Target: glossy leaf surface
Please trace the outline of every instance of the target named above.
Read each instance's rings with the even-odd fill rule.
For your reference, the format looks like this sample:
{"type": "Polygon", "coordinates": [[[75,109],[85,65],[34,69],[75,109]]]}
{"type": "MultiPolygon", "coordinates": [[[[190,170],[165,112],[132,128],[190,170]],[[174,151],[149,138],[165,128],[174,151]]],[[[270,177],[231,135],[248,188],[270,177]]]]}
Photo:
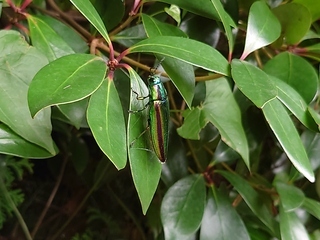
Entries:
{"type": "Polygon", "coordinates": [[[87,0],[70,0],[72,3],[87,19],[98,31],[103,37],[106,41],[108,43],[110,43],[111,42],[108,35],[107,31],[103,23],[103,22],[95,8],[93,6],[91,2],[87,0]]]}
{"type": "Polygon", "coordinates": [[[254,190],[248,182],[236,174],[233,174],[229,172],[223,171],[215,171],[220,174],[228,180],[236,190],[237,190],[249,207],[258,218],[273,232],[275,232],[275,223],[272,219],[272,215],[265,204],[263,204],[263,200],[256,190],[254,190]]]}
{"type": "Polygon", "coordinates": [[[51,129],[52,129],[50,117],[51,113],[49,109],[41,112],[34,118],[31,117],[27,101],[27,97],[28,87],[32,79],[36,73],[41,68],[47,63],[46,57],[34,47],[30,47],[23,39],[19,33],[15,31],[0,31],[0,63],[1,67],[0,72],[0,121],[8,126],[17,134],[29,141],[46,149],[50,154],[55,155],[56,153],[51,135],[51,129]]]}
{"type": "Polygon", "coordinates": [[[293,45],[299,43],[304,36],[307,32],[310,27],[312,19],[311,20],[311,15],[308,9],[304,6],[298,3],[292,2],[293,3],[283,4],[277,7],[272,10],[279,20],[281,24],[282,32],[281,36],[284,42],[289,45],[293,45]]]}
{"type": "Polygon", "coordinates": [[[305,199],[304,193],[298,188],[292,185],[280,182],[275,182],[275,186],[280,197],[281,204],[285,212],[290,212],[295,210],[300,207],[303,203],[305,199]]]}
{"type": "Polygon", "coordinates": [[[95,93],[90,98],[87,113],[87,120],[94,137],[100,148],[108,157],[113,163],[117,169],[121,169],[125,167],[127,160],[126,137],[126,131],[124,118],[121,104],[118,93],[115,87],[114,82],[110,79],[106,79],[95,93]]]}
{"type": "Polygon", "coordinates": [[[211,47],[207,45],[194,40],[179,37],[163,36],[159,36],[144,40],[136,44],[128,49],[128,53],[142,52],[159,54],[182,60],[193,65],[200,67],[204,69],[225,75],[229,75],[229,66],[227,61],[218,51],[211,47]]]}
{"type": "Polygon", "coordinates": [[[305,176],[309,181],[313,182],[315,179],[313,171],[309,160],[299,135],[295,127],[286,110],[282,104],[277,99],[273,99],[265,104],[262,109],[266,119],[268,123],[288,157],[293,164],[299,172],[305,176]]]}
{"type": "Polygon", "coordinates": [[[281,30],[281,26],[277,18],[273,14],[270,10],[266,3],[261,1],[256,1],[258,2],[253,3],[250,9],[247,27],[247,32],[245,44],[245,48],[241,59],[243,59],[252,52],[273,42],[279,38],[281,30]]]}
{"type": "Polygon", "coordinates": [[[315,70],[311,64],[301,57],[287,52],[283,52],[272,59],[268,61],[264,67],[264,71],[268,74],[276,77],[280,79],[290,85],[303,97],[308,105],[314,97],[317,91],[318,87],[318,78],[317,74],[315,70]]]}
{"type": "Polygon", "coordinates": [[[102,59],[92,55],[86,54],[72,54],[58,59],[48,64],[37,73],[31,83],[28,93],[28,100],[31,113],[34,116],[37,112],[46,107],[59,104],[74,102],[83,99],[93,93],[100,85],[104,78],[106,70],[106,66],[102,59]]]}
{"type": "Polygon", "coordinates": [[[52,157],[52,154],[51,154],[43,148],[32,143],[26,140],[12,131],[10,128],[5,125],[1,123],[0,126],[0,153],[3,154],[11,155],[23,158],[35,158],[33,159],[42,158],[40,159],[45,158],[52,157]]]}
{"type": "Polygon", "coordinates": [[[315,217],[320,220],[320,202],[309,198],[305,198],[302,206],[311,214],[315,217]]]}
{"type": "MultiPolygon", "coordinates": [[[[148,116],[148,110],[146,109],[139,112],[129,114],[127,130],[127,142],[130,166],[133,179],[142,207],[143,213],[145,214],[149,206],[158,185],[161,173],[161,164],[153,151],[148,130],[147,132],[148,116]]],[[[129,71],[131,83],[131,89],[138,93],[140,97],[148,96],[149,93],[147,87],[138,74],[134,70],[130,68],[129,71]]],[[[144,109],[149,99],[141,100],[136,99],[137,95],[133,92],[131,92],[130,105],[130,111],[136,111],[144,109]]]]}
{"type": "Polygon", "coordinates": [[[200,235],[200,240],[223,239],[236,239],[249,240],[250,238],[246,228],[241,218],[238,214],[235,209],[232,205],[230,200],[226,192],[222,189],[216,189],[211,187],[208,193],[207,202],[201,226],[200,235]]]}
{"type": "Polygon", "coordinates": [[[243,92],[256,106],[260,108],[264,106],[264,104],[277,96],[277,89],[273,82],[269,78],[269,76],[260,69],[249,63],[244,61],[237,60],[233,60],[231,64],[231,70],[232,76],[237,85],[241,92],[243,92]]]}
{"type": "Polygon", "coordinates": [[[281,239],[284,240],[300,240],[302,239],[307,240],[309,239],[308,234],[305,228],[298,217],[297,216],[295,212],[285,212],[281,204],[280,205],[280,225],[281,239]]]}
{"type": "Polygon", "coordinates": [[[165,239],[171,240],[176,239],[185,239],[189,236],[193,234],[199,228],[202,218],[204,210],[205,204],[205,183],[202,175],[194,174],[179,180],[169,189],[165,195],[161,205],[161,219],[164,227],[165,239]]]}
{"type": "Polygon", "coordinates": [[[45,54],[50,62],[56,59],[66,55],[74,53],[72,49],[48,24],[41,19],[31,15],[27,16],[32,43],[33,47],[34,46],[44,54],[45,54]]]}

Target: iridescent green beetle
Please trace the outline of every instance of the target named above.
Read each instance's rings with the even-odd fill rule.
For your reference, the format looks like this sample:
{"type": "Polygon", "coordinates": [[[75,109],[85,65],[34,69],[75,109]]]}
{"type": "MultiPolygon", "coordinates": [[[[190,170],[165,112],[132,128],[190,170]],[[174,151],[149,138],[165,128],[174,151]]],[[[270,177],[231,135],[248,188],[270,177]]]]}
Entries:
{"type": "Polygon", "coordinates": [[[167,158],[169,130],[168,126],[169,120],[169,103],[166,90],[163,84],[160,79],[160,77],[152,74],[148,77],[149,99],[149,117],[150,135],[152,144],[155,152],[157,156],[161,162],[165,162],[167,158]]]}
{"type": "MultiPolygon", "coordinates": [[[[131,113],[134,113],[142,111],[148,107],[149,107],[149,114],[148,125],[147,129],[150,128],[150,136],[154,151],[160,161],[164,163],[167,158],[168,147],[169,127],[169,103],[166,90],[159,76],[154,75],[152,72],[148,79],[148,83],[149,95],[145,97],[139,96],[137,92],[133,91],[137,96],[136,99],[138,100],[142,100],[149,97],[149,101],[145,108],[141,109],[137,111],[131,111],[131,113]]],[[[140,136],[144,133],[143,132],[140,136]]]]}

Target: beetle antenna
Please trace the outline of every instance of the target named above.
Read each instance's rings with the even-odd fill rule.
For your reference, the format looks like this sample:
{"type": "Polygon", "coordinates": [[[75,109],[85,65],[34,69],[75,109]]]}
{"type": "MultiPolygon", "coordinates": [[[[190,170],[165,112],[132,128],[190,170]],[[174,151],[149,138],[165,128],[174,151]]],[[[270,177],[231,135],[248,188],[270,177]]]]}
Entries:
{"type": "Polygon", "coordinates": [[[151,67],[150,70],[150,71],[153,76],[156,72],[156,71],[163,61],[164,61],[165,57],[163,57],[158,63],[155,67],[151,67]]]}

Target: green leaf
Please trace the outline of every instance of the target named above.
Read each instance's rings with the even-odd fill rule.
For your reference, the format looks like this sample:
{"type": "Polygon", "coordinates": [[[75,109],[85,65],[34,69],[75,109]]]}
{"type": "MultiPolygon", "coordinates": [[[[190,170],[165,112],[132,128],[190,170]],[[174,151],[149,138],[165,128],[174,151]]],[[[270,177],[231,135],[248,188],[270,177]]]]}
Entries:
{"type": "Polygon", "coordinates": [[[320,18],[320,1],[314,0],[293,0],[294,3],[298,3],[304,6],[308,9],[311,14],[312,18],[312,23],[320,18]]]}
{"type": "Polygon", "coordinates": [[[86,98],[79,101],[73,102],[74,103],[65,104],[57,106],[57,107],[63,115],[67,118],[68,122],[69,123],[73,125],[78,129],[83,126],[84,121],[85,123],[86,116],[86,112],[88,105],[88,98],[86,98]]]}
{"type": "Polygon", "coordinates": [[[96,10],[93,6],[89,0],[70,0],[72,3],[86,18],[98,31],[106,41],[107,43],[111,43],[111,40],[110,40],[106,29],[99,15],[96,10]]]}
{"type": "Polygon", "coordinates": [[[219,18],[222,22],[223,26],[225,30],[228,42],[229,50],[229,55],[228,59],[231,59],[232,54],[234,46],[234,39],[231,27],[229,26],[234,26],[236,25],[232,19],[224,9],[222,4],[220,0],[211,0],[211,2],[214,7],[214,8],[219,16],[219,18]]]}
{"type": "Polygon", "coordinates": [[[193,65],[198,66],[204,69],[225,75],[229,75],[229,66],[228,62],[218,51],[211,47],[207,45],[197,41],[185,38],[178,37],[164,36],[159,36],[144,40],[136,44],[128,49],[128,53],[142,52],[146,52],[159,54],[182,60],[193,65]]]}
{"type": "MultiPolygon", "coordinates": [[[[166,72],[172,80],[174,84],[177,88],[185,100],[188,106],[190,107],[192,102],[195,85],[195,80],[193,67],[189,64],[177,59],[172,58],[167,56],[163,59],[162,64],[166,72]]],[[[153,37],[169,35],[180,36],[184,37],[187,35],[179,29],[169,24],[163,23],[147,15],[143,14],[142,18],[146,32],[149,37],[153,37]]],[[[159,60],[163,56],[157,56],[159,60]]]]}
{"type": "Polygon", "coordinates": [[[177,131],[181,137],[188,139],[198,140],[200,139],[200,135],[199,134],[201,129],[205,127],[207,125],[208,121],[206,118],[204,113],[201,108],[197,107],[190,110],[185,110],[182,114],[184,118],[184,121],[182,126],[177,129],[177,131]]]}
{"type": "Polygon", "coordinates": [[[285,212],[282,205],[280,203],[279,211],[280,209],[280,225],[281,239],[284,240],[307,240],[309,239],[308,234],[304,226],[300,221],[295,212],[285,212]]]}
{"type": "Polygon", "coordinates": [[[260,69],[253,65],[247,62],[234,59],[231,64],[231,70],[232,76],[237,86],[244,95],[246,95],[257,107],[262,108],[264,104],[277,96],[277,89],[273,82],[271,81],[269,76],[264,72],[260,69]]]}
{"type": "MultiPolygon", "coordinates": [[[[127,130],[127,141],[131,171],[135,187],[137,191],[142,207],[143,213],[146,213],[157,187],[161,173],[161,165],[152,148],[151,142],[147,133],[143,134],[146,131],[148,122],[148,117],[147,110],[134,113],[129,114],[127,130]]],[[[128,68],[131,82],[131,88],[141,96],[148,96],[149,94],[147,87],[138,74],[131,68],[128,68]]],[[[132,91],[130,102],[130,111],[137,111],[143,109],[148,102],[148,99],[142,100],[136,100],[137,95],[132,91]]]]}
{"type": "Polygon", "coordinates": [[[305,148],[308,156],[311,162],[312,168],[315,170],[319,168],[320,164],[319,158],[320,154],[320,134],[312,131],[307,130],[302,133],[301,138],[305,148]]]}
{"type": "Polygon", "coordinates": [[[248,168],[250,169],[249,155],[249,151],[248,142],[242,125],[240,120],[241,118],[241,113],[238,105],[235,100],[228,81],[224,78],[219,78],[219,79],[208,81],[206,81],[206,98],[203,104],[203,110],[207,120],[214,124],[219,131],[221,135],[222,140],[229,146],[235,150],[240,154],[248,168]]]}
{"type": "Polygon", "coordinates": [[[105,153],[118,170],[125,167],[127,158],[126,141],[126,131],[124,118],[121,103],[113,81],[109,78],[104,81],[97,91],[91,96],[88,107],[87,116],[88,123],[92,131],[94,137],[102,151],[105,153]]]}
{"type": "Polygon", "coordinates": [[[224,171],[218,171],[220,170],[214,172],[217,173],[221,175],[227,179],[236,190],[237,190],[249,207],[258,218],[274,233],[275,233],[275,224],[276,224],[271,213],[265,204],[263,204],[263,200],[259,194],[252,188],[248,182],[241,177],[239,175],[224,171]]]}
{"type": "Polygon", "coordinates": [[[308,110],[308,106],[305,101],[299,93],[293,88],[285,82],[277,78],[273,77],[270,76],[270,78],[274,83],[276,86],[278,90],[277,98],[297,117],[300,122],[310,129],[315,130],[313,131],[318,131],[318,127],[308,110]]]}
{"type": "Polygon", "coordinates": [[[103,80],[106,72],[106,66],[102,59],[93,55],[85,54],[74,54],[62,57],[48,64],[37,73],[31,83],[28,93],[28,100],[31,114],[33,116],[42,109],[49,106],[73,102],[83,99],[93,93],[99,86],[103,80]]]}
{"type": "Polygon", "coordinates": [[[52,129],[50,117],[51,111],[48,109],[38,114],[38,116],[32,119],[28,108],[27,97],[28,87],[36,72],[47,63],[47,58],[35,48],[30,46],[24,41],[22,36],[17,31],[0,31],[0,80],[0,121],[8,126],[17,134],[27,140],[44,148],[52,155],[56,154],[53,141],[51,137],[51,129],[52,129]]]}
{"type": "Polygon", "coordinates": [[[181,19],[181,11],[179,7],[173,4],[172,3],[168,9],[167,7],[164,9],[166,13],[170,16],[176,21],[178,26],[180,25],[181,19]]]}
{"type": "MultiPolygon", "coordinates": [[[[165,2],[165,3],[177,5],[179,7],[188,11],[204,17],[211,18],[216,20],[220,20],[217,11],[215,10],[210,2],[206,0],[189,1],[181,0],[160,0],[160,2],[165,2]]],[[[155,0],[147,0],[147,2],[152,2],[155,0]]]]}
{"type": "Polygon", "coordinates": [[[276,56],[266,63],[264,67],[264,71],[268,74],[274,76],[292,86],[305,100],[307,104],[311,102],[315,95],[317,91],[318,87],[318,77],[316,72],[313,66],[307,61],[301,57],[287,52],[284,52],[276,56]]]}
{"type": "Polygon", "coordinates": [[[309,198],[305,198],[302,206],[304,208],[311,214],[319,220],[320,220],[320,202],[309,198]]]}
{"type": "Polygon", "coordinates": [[[233,207],[227,194],[224,189],[216,189],[212,186],[208,192],[207,203],[203,217],[201,226],[200,235],[200,240],[225,239],[234,239],[249,240],[250,238],[246,228],[241,218],[233,207]]]}
{"type": "Polygon", "coordinates": [[[256,1],[258,2],[253,3],[250,9],[249,14],[246,38],[244,51],[240,59],[246,58],[250,53],[271,43],[278,39],[280,35],[281,30],[281,26],[278,20],[270,10],[266,3],[261,1],[256,1]]]}
{"type": "Polygon", "coordinates": [[[195,233],[198,229],[200,225],[204,211],[205,205],[205,183],[202,175],[191,175],[184,178],[175,183],[167,192],[164,197],[161,206],[161,218],[163,225],[165,237],[166,240],[177,239],[187,239],[187,237],[195,233]]]}
{"type": "Polygon", "coordinates": [[[285,41],[286,44],[290,45],[294,45],[299,43],[310,28],[312,19],[311,20],[311,15],[308,9],[304,6],[300,4],[292,2],[287,4],[282,4],[272,10],[272,12],[276,15],[280,22],[282,30],[281,34],[281,38],[285,41]]]}
{"type": "Polygon", "coordinates": [[[300,207],[303,203],[305,199],[304,193],[298,188],[292,185],[287,184],[282,182],[276,181],[275,184],[276,189],[279,195],[282,207],[285,212],[290,212],[295,210],[300,207]]]}
{"type": "Polygon", "coordinates": [[[44,21],[36,17],[31,15],[27,15],[28,25],[29,23],[30,34],[32,45],[45,54],[50,62],[56,59],[66,55],[74,53],[74,52],[70,46],[44,21]]]}
{"type": "Polygon", "coordinates": [[[265,104],[262,109],[266,119],[268,123],[278,140],[289,159],[299,172],[306,177],[309,181],[314,182],[315,178],[311,165],[299,135],[292,121],[283,105],[279,101],[278,99],[273,99],[265,104]]]}
{"type": "Polygon", "coordinates": [[[71,47],[74,52],[79,53],[84,53],[88,52],[89,48],[87,43],[81,36],[81,35],[72,28],[71,27],[56,19],[46,15],[38,15],[37,18],[41,20],[53,29],[57,34],[59,36],[63,39],[65,43],[66,43],[71,47]]]}
{"type": "Polygon", "coordinates": [[[147,38],[145,31],[145,30],[142,24],[139,24],[125,29],[113,37],[113,41],[117,42],[122,45],[126,47],[130,47],[138,42],[147,38]]]}
{"type": "Polygon", "coordinates": [[[23,158],[32,158],[36,159],[39,158],[41,159],[51,157],[53,155],[44,149],[26,140],[15,133],[8,127],[0,122],[0,153],[2,154],[6,154],[16,156],[23,158]]]}

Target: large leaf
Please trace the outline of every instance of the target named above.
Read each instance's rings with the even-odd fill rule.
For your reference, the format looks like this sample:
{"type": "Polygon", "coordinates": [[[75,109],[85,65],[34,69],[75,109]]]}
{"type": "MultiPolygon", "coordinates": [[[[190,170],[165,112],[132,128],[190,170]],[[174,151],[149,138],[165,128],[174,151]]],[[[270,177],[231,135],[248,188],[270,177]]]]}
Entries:
{"type": "Polygon", "coordinates": [[[274,83],[271,81],[269,76],[264,72],[262,70],[247,62],[234,59],[231,64],[231,70],[232,76],[238,87],[256,106],[260,108],[264,106],[264,104],[277,96],[277,89],[274,83]]]}
{"type": "Polygon", "coordinates": [[[207,45],[197,41],[190,39],[178,37],[166,36],[159,36],[151,38],[141,41],[128,49],[128,53],[143,52],[160,54],[166,56],[179,59],[196,66],[198,66],[204,69],[225,75],[229,75],[229,67],[228,62],[218,51],[211,47],[207,45]]]}
{"type": "Polygon", "coordinates": [[[237,190],[249,207],[258,218],[274,233],[275,233],[275,222],[273,221],[273,217],[271,213],[265,204],[263,204],[263,200],[259,194],[254,190],[248,182],[239,176],[239,175],[224,171],[215,171],[215,172],[220,174],[227,179],[236,190],[237,190]]]}
{"type": "Polygon", "coordinates": [[[249,240],[250,238],[246,228],[241,218],[236,211],[232,205],[230,200],[226,192],[222,189],[218,190],[213,187],[211,187],[208,193],[207,203],[202,221],[200,235],[200,240],[225,239],[234,239],[249,240]]]}
{"type": "Polygon", "coordinates": [[[95,93],[91,96],[88,107],[87,114],[88,123],[97,142],[102,151],[106,154],[116,167],[117,169],[121,169],[125,167],[127,159],[126,140],[126,131],[124,118],[121,103],[113,81],[109,78],[103,82],[103,83],[95,93]]]}
{"type": "Polygon", "coordinates": [[[39,158],[43,159],[44,158],[52,157],[52,154],[51,154],[43,148],[40,147],[24,139],[20,136],[13,132],[10,128],[5,125],[1,123],[0,124],[0,152],[1,154],[12,155],[24,158],[35,158],[33,159],[39,158]]]}
{"type": "Polygon", "coordinates": [[[111,40],[110,40],[106,29],[98,13],[89,0],[70,0],[75,7],[84,15],[87,19],[98,31],[103,37],[106,41],[107,43],[111,43],[111,40]]]}
{"type": "Polygon", "coordinates": [[[280,203],[279,211],[280,209],[280,225],[281,239],[284,240],[308,240],[309,238],[308,234],[304,226],[301,222],[297,216],[295,212],[285,212],[282,205],[280,203]]]}
{"type": "MultiPolygon", "coordinates": [[[[129,114],[127,130],[127,141],[129,156],[129,160],[133,179],[142,207],[143,213],[145,214],[149,206],[157,187],[161,173],[161,165],[157,157],[153,151],[150,139],[146,131],[148,123],[148,118],[147,109],[139,112],[129,114]]],[[[131,83],[131,87],[135,92],[144,97],[149,95],[147,87],[140,77],[134,70],[130,68],[129,71],[131,83]]],[[[130,111],[137,111],[143,109],[148,102],[148,99],[142,100],[136,99],[137,95],[132,91],[130,102],[130,111]]]]}
{"type": "Polygon", "coordinates": [[[302,39],[309,29],[312,21],[310,12],[306,7],[298,3],[293,2],[286,4],[282,4],[272,10],[279,20],[281,24],[281,37],[285,42],[285,43],[289,45],[293,45],[299,43],[301,39],[302,39]]]}
{"type": "Polygon", "coordinates": [[[314,182],[315,178],[311,165],[299,135],[288,113],[284,107],[279,101],[278,99],[273,99],[265,104],[262,109],[266,119],[268,123],[278,140],[289,159],[300,173],[306,177],[309,181],[314,182]]]}
{"type": "Polygon", "coordinates": [[[47,56],[48,60],[52,61],[65,55],[75,53],[72,49],[54,30],[45,22],[43,20],[31,15],[27,15],[27,16],[32,44],[34,46],[47,56]]]}
{"type": "Polygon", "coordinates": [[[67,25],[60,21],[54,18],[47,15],[37,15],[37,18],[41,20],[53,29],[57,34],[59,36],[71,47],[74,52],[79,53],[87,53],[89,49],[87,42],[85,41],[81,35],[68,25],[67,25]]]}
{"type": "Polygon", "coordinates": [[[264,71],[268,74],[276,77],[280,79],[293,87],[304,99],[307,104],[311,102],[315,95],[317,91],[318,87],[318,77],[316,72],[314,68],[311,64],[301,57],[287,52],[284,52],[276,56],[266,63],[264,67],[264,71]]]}
{"type": "Polygon", "coordinates": [[[303,203],[305,199],[304,193],[298,188],[292,185],[287,184],[282,182],[276,181],[275,186],[280,197],[281,204],[283,208],[284,211],[287,212],[293,211],[300,207],[303,203]]]}
{"type": "Polygon", "coordinates": [[[51,136],[51,130],[50,109],[40,112],[36,118],[32,119],[28,108],[27,99],[28,86],[37,71],[47,63],[46,57],[33,47],[31,47],[26,43],[18,32],[12,31],[1,31],[0,34],[0,90],[0,121],[4,123],[12,129],[16,133],[27,140],[44,148],[52,155],[56,153],[51,136]]]}
{"type": "Polygon", "coordinates": [[[301,4],[307,8],[310,12],[312,17],[312,23],[320,18],[320,1],[314,0],[293,0],[293,2],[301,4]]]}
{"type": "MultiPolygon", "coordinates": [[[[188,106],[190,107],[192,102],[195,84],[195,78],[193,69],[192,65],[180,60],[166,56],[162,61],[162,65],[173,82],[185,100],[188,106]]],[[[144,14],[143,13],[142,18],[146,32],[148,37],[167,36],[173,35],[174,36],[181,36],[186,37],[186,34],[179,29],[169,24],[161,22],[156,19],[144,14]]],[[[162,58],[159,55],[158,58],[162,58]]]]}
{"type": "Polygon", "coordinates": [[[91,94],[99,87],[105,76],[106,66],[102,59],[93,55],[85,54],[74,54],[62,57],[50,63],[39,71],[31,82],[28,94],[28,100],[31,113],[33,117],[39,110],[52,105],[74,102],[83,99],[91,94]]]}
{"type": "Polygon", "coordinates": [[[206,81],[206,98],[203,104],[203,111],[208,121],[214,124],[219,131],[221,135],[222,140],[229,146],[238,152],[243,159],[248,168],[250,169],[249,156],[249,150],[248,143],[243,127],[241,123],[241,113],[239,107],[236,102],[227,79],[223,78],[210,81],[206,81]]]}
{"type": "Polygon", "coordinates": [[[205,183],[202,175],[191,175],[184,178],[175,183],[167,192],[164,197],[161,206],[161,219],[163,224],[165,236],[165,240],[185,239],[196,232],[200,225],[204,211],[205,203],[205,183]]]}
{"type": "Polygon", "coordinates": [[[281,26],[277,18],[273,14],[270,10],[266,3],[261,1],[256,1],[258,2],[253,3],[250,9],[247,27],[247,31],[244,51],[241,57],[243,59],[252,52],[273,42],[279,38],[281,30],[281,26]]]}

